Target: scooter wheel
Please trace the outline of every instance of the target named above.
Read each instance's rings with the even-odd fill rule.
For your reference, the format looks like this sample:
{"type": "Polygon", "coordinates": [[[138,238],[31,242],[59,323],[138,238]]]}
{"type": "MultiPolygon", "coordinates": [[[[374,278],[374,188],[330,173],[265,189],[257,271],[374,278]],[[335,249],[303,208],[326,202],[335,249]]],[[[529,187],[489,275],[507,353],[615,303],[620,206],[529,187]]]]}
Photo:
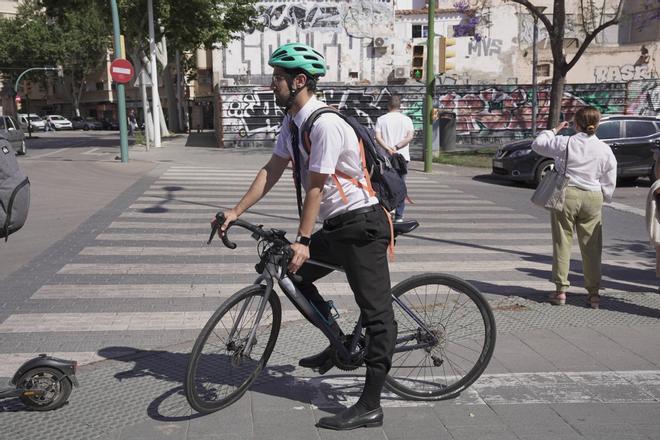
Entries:
{"type": "Polygon", "coordinates": [[[54,368],[46,367],[41,367],[30,370],[20,377],[16,385],[23,390],[20,400],[27,406],[32,409],[38,411],[45,411],[57,409],[66,403],[72,391],[72,383],[62,372],[54,368]]]}

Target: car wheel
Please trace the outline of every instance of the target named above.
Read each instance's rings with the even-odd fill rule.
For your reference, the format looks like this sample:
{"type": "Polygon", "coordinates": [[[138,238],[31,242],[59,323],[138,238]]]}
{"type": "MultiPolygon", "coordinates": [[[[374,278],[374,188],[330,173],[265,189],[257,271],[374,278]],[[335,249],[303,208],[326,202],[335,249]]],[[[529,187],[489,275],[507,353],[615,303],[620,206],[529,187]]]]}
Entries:
{"type": "Polygon", "coordinates": [[[84,125],[83,128],[84,131],[87,131],[91,128],[87,125],[84,125]]]}
{"type": "Polygon", "coordinates": [[[25,141],[24,139],[21,143],[20,149],[17,152],[17,154],[21,155],[25,155],[27,152],[27,150],[25,141]]]}
{"type": "Polygon", "coordinates": [[[553,160],[545,160],[539,164],[536,170],[533,183],[537,187],[547,173],[554,169],[555,165],[553,160]]]}

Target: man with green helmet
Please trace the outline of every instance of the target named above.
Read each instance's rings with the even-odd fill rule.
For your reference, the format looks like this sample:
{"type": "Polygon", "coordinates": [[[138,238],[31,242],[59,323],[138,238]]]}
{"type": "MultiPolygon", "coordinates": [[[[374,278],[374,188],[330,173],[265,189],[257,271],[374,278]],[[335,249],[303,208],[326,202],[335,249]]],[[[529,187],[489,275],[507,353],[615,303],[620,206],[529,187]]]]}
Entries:
{"type": "MultiPolygon", "coordinates": [[[[291,247],[294,254],[288,269],[299,276],[296,286],[314,305],[327,321],[333,321],[330,305],[320,295],[313,282],[332,271],[326,268],[304,263],[310,258],[343,267],[362,315],[362,322],[367,334],[367,345],[365,351],[366,379],[362,394],[357,403],[335,416],[321,418],[316,426],[331,429],[342,430],[382,425],[383,413],[380,404],[380,394],[391,363],[397,332],[391,301],[387,250],[390,239],[390,225],[388,216],[366,184],[357,134],[341,117],[335,114],[322,114],[314,124],[309,136],[311,145],[309,153],[301,144],[299,133],[308,117],[316,110],[326,106],[315,95],[317,80],[326,74],[327,69],[324,57],[310,46],[299,43],[288,43],[274,50],[268,64],[274,68],[271,85],[277,104],[287,111],[270,160],[258,173],[249,189],[235,207],[225,212],[226,221],[221,228],[221,235],[231,222],[261,199],[276,184],[291,160],[299,194],[301,186],[306,191],[302,205],[297,240],[291,247]],[[317,218],[323,221],[323,228],[312,234],[317,218]]],[[[334,366],[329,346],[322,353],[299,360],[300,366],[316,369],[322,374],[334,366]]],[[[339,326],[333,322],[333,328],[339,332],[339,326]]]]}

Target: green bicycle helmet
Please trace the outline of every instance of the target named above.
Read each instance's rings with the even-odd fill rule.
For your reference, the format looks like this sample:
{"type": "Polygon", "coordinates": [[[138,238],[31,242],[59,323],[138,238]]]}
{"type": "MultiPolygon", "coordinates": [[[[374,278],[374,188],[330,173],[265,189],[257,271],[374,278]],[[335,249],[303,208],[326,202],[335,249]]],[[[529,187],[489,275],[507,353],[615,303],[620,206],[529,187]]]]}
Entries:
{"type": "Polygon", "coordinates": [[[300,43],[288,43],[281,46],[273,52],[268,62],[271,67],[279,67],[289,70],[294,70],[299,69],[304,71],[312,77],[320,77],[325,75],[327,70],[324,57],[317,51],[308,45],[300,43]]]}

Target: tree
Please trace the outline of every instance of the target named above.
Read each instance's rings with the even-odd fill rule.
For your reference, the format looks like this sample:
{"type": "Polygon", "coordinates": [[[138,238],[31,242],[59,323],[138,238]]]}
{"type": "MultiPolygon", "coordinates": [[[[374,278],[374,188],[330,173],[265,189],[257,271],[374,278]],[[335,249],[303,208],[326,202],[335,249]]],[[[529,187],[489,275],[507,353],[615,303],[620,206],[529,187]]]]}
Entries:
{"type": "Polygon", "coordinates": [[[552,12],[553,21],[540,11],[528,0],[510,0],[523,6],[543,23],[548,33],[553,61],[553,70],[550,103],[550,115],[547,128],[551,128],[557,125],[560,119],[562,102],[567,74],[576,64],[599,33],[611,26],[618,24],[622,14],[623,0],[602,0],[601,6],[597,4],[598,0],[578,0],[579,10],[578,16],[584,38],[571,60],[567,61],[564,49],[564,40],[566,21],[566,0],[555,0],[552,12]],[[607,3],[611,4],[608,8],[607,3]]]}
{"type": "MultiPolygon", "coordinates": [[[[16,17],[0,18],[0,56],[3,60],[0,71],[13,81],[23,70],[31,67],[62,66],[69,85],[67,89],[70,94],[75,112],[79,115],[79,103],[85,84],[86,77],[100,66],[106,55],[109,43],[108,27],[98,11],[85,5],[75,11],[65,13],[56,20],[47,15],[40,1],[29,0],[19,4],[16,17]]],[[[35,73],[31,78],[40,78],[35,73]]]]}
{"type": "MultiPolygon", "coordinates": [[[[166,41],[169,52],[180,56],[167,55],[167,62],[163,67],[163,83],[166,89],[173,88],[172,71],[178,70],[176,64],[179,59],[180,68],[188,79],[194,73],[186,69],[191,63],[195,50],[201,47],[208,48],[225,45],[233,39],[238,38],[240,32],[247,30],[257,12],[255,5],[257,0],[185,0],[153,0],[154,16],[157,22],[155,27],[156,41],[166,41]]],[[[125,37],[127,55],[136,66],[141,66],[143,58],[149,50],[147,0],[118,0],[118,5],[122,33],[125,37]]],[[[41,4],[45,6],[47,15],[54,17],[63,17],[70,11],[75,11],[85,6],[97,9],[110,24],[111,18],[108,0],[42,0],[41,4]]],[[[173,117],[183,105],[183,98],[180,93],[173,99],[168,99],[168,104],[174,107],[174,112],[170,112],[170,125],[177,125],[178,117],[173,117]]],[[[177,95],[170,92],[170,96],[177,95]]]]}
{"type": "MultiPolygon", "coordinates": [[[[582,39],[577,51],[570,60],[567,60],[564,45],[564,40],[566,28],[566,0],[554,0],[552,10],[548,11],[552,18],[542,12],[529,0],[507,0],[525,7],[530,14],[541,22],[547,30],[553,61],[553,68],[550,107],[550,114],[548,120],[548,129],[556,126],[560,119],[562,101],[567,74],[578,62],[589,46],[600,33],[609,27],[617,24],[621,21],[624,0],[575,0],[577,5],[577,21],[582,35],[582,39]]],[[[491,4],[491,0],[477,0],[477,9],[482,10],[491,4]]]]}
{"type": "Polygon", "coordinates": [[[103,64],[107,57],[108,51],[111,46],[111,25],[105,18],[100,10],[87,3],[78,9],[65,12],[62,16],[58,17],[59,51],[57,58],[62,66],[69,86],[69,90],[76,116],[81,114],[79,110],[81,97],[86,85],[86,78],[103,64]]]}

